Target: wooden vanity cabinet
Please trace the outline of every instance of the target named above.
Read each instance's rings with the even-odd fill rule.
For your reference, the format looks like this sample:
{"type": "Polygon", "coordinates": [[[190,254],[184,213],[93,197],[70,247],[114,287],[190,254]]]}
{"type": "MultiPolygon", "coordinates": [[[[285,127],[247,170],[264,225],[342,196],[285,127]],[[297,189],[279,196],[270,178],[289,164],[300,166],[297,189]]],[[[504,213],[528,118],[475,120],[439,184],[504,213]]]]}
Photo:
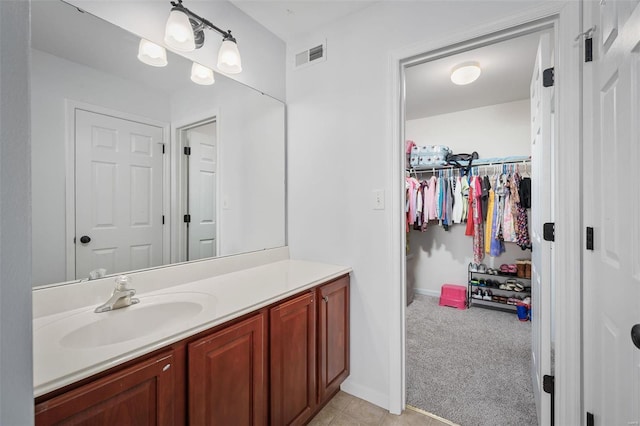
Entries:
{"type": "Polygon", "coordinates": [[[270,374],[271,424],[275,426],[305,424],[339,389],[340,385],[349,374],[349,276],[344,276],[270,309],[270,374]]]}
{"type": "Polygon", "coordinates": [[[267,361],[267,316],[265,311],[261,313],[188,344],[188,423],[192,425],[243,425],[267,425],[268,400],[267,387],[268,382],[267,361]]]}
{"type": "Polygon", "coordinates": [[[306,424],[339,389],[340,384],[349,375],[349,276],[345,275],[280,302],[173,344],[166,348],[37,398],[35,409],[36,425],[212,425],[268,425],[277,426],[306,424]]]}
{"type": "Polygon", "coordinates": [[[270,310],[270,375],[271,425],[303,425],[310,418],[317,404],[316,397],[316,300],[315,291],[311,291],[279,305],[270,310]]]}
{"type": "Polygon", "coordinates": [[[181,374],[176,367],[174,354],[171,350],[133,365],[36,405],[35,410],[35,425],[43,425],[175,425],[176,375],[181,374]]]}
{"type": "Polygon", "coordinates": [[[345,276],[317,288],[318,314],[318,401],[321,405],[339,391],[340,385],[349,375],[349,355],[350,351],[349,344],[349,305],[349,277],[345,276]]]}

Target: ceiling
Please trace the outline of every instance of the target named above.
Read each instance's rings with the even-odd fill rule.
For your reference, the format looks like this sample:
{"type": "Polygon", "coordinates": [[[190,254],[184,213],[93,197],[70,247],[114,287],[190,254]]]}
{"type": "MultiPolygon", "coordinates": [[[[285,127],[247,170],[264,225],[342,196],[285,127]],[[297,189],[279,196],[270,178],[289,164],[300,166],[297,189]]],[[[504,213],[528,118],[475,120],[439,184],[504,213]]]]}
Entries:
{"type": "MultiPolygon", "coordinates": [[[[406,114],[408,120],[529,98],[529,87],[539,36],[539,32],[433,61],[410,67],[406,72],[406,114]],[[480,63],[483,73],[476,82],[466,86],[456,86],[450,80],[450,71],[456,64],[474,60],[480,63]]],[[[292,42],[332,22],[358,12],[378,2],[376,1],[364,0],[347,1],[335,0],[326,1],[304,0],[276,1],[270,0],[231,0],[233,4],[285,41],[292,42]]]]}
{"type": "Polygon", "coordinates": [[[529,89],[540,33],[535,33],[498,43],[410,67],[406,71],[406,119],[414,119],[529,98],[529,89]],[[455,65],[473,60],[480,64],[482,72],[477,81],[464,86],[457,86],[450,81],[451,70],[455,65]]]}
{"type": "Polygon", "coordinates": [[[286,42],[292,42],[297,38],[311,32],[337,20],[366,8],[377,2],[370,0],[331,0],[327,1],[305,0],[274,1],[269,0],[230,0],[234,5],[260,23],[270,31],[286,42]]]}

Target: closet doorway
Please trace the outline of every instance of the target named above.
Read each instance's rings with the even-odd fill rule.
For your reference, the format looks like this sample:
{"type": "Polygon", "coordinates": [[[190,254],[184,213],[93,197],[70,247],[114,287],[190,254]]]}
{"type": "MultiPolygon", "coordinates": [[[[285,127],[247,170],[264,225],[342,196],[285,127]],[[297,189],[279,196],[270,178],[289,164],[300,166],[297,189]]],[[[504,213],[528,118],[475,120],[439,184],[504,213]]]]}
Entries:
{"type": "MultiPolygon", "coordinates": [[[[552,79],[553,55],[553,27],[543,25],[463,46],[443,54],[429,54],[404,64],[406,165],[407,209],[406,280],[407,284],[406,335],[407,404],[460,424],[543,424],[551,415],[551,398],[542,391],[544,375],[552,375],[553,307],[551,248],[542,235],[544,222],[553,222],[553,198],[554,90],[552,79]],[[470,169],[437,164],[440,147],[448,147],[455,154],[479,153],[470,169]],[[452,290],[466,292],[467,310],[438,305],[444,284],[457,286],[452,290]],[[478,66],[479,78],[468,84],[454,84],[453,70],[470,65],[478,66]],[[469,203],[467,196],[477,188],[477,202],[469,203]]],[[[455,306],[456,295],[442,303],[455,306]]]]}

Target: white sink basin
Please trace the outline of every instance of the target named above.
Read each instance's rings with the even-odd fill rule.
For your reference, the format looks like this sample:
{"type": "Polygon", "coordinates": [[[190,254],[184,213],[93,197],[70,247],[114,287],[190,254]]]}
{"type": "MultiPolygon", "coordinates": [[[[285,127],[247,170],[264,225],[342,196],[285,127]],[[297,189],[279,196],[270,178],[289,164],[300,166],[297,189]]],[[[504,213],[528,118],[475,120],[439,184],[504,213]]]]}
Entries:
{"type": "Polygon", "coordinates": [[[121,343],[150,336],[159,333],[167,333],[173,330],[183,330],[188,322],[196,317],[205,309],[210,309],[215,300],[213,296],[202,293],[172,293],[152,296],[140,297],[140,303],[127,307],[102,313],[95,313],[91,311],[85,311],[60,320],[41,329],[42,332],[54,332],[48,327],[54,327],[60,334],[59,345],[64,348],[75,349],[88,349],[121,343]]]}

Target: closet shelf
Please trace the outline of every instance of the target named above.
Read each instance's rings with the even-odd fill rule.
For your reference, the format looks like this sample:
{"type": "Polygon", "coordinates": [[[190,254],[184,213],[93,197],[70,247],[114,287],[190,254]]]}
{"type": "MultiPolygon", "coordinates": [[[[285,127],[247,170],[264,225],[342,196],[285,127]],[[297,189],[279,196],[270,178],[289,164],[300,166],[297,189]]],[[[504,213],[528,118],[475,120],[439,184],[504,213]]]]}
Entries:
{"type": "MultiPolygon", "coordinates": [[[[490,167],[514,164],[514,165],[521,164],[528,164],[531,160],[531,156],[512,156],[508,157],[500,157],[484,158],[473,160],[472,164],[472,168],[479,167],[490,167]]],[[[412,173],[428,173],[441,170],[454,170],[460,168],[458,165],[448,165],[434,166],[420,166],[406,169],[407,172],[412,173]]],[[[460,165],[463,167],[468,167],[468,161],[459,161],[460,165]]]]}

